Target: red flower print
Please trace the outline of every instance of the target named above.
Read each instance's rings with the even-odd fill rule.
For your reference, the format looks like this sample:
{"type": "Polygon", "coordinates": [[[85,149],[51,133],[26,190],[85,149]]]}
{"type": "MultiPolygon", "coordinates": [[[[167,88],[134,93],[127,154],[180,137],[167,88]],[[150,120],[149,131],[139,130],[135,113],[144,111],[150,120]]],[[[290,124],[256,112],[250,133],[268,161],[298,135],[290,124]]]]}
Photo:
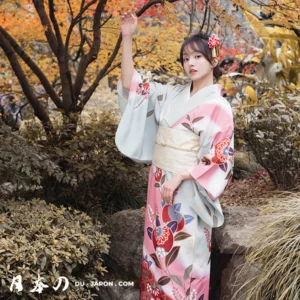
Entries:
{"type": "Polygon", "coordinates": [[[149,269],[149,262],[147,260],[143,259],[142,264],[142,269],[146,271],[149,269]]]}
{"type": "Polygon", "coordinates": [[[162,218],[163,222],[177,221],[178,226],[177,227],[176,232],[180,231],[184,227],[185,221],[184,217],[183,216],[180,212],[176,211],[175,207],[172,205],[165,205],[163,208],[162,214],[162,218]]]}
{"type": "Polygon", "coordinates": [[[155,227],[153,231],[153,238],[152,236],[153,244],[155,249],[158,247],[162,248],[167,252],[169,252],[171,249],[173,245],[174,238],[173,237],[173,233],[169,227],[167,226],[158,226],[160,227],[155,227]]]}
{"type": "Polygon", "coordinates": [[[155,181],[158,182],[161,180],[162,174],[162,170],[159,168],[157,168],[155,175],[155,181]]]}
{"type": "Polygon", "coordinates": [[[136,91],[137,94],[141,94],[141,95],[145,96],[146,99],[148,99],[150,94],[150,86],[149,82],[144,82],[146,83],[140,83],[138,86],[138,87],[136,91]]]}
{"type": "Polygon", "coordinates": [[[157,286],[156,288],[153,288],[152,293],[153,298],[156,299],[162,299],[160,298],[161,294],[160,290],[157,286]],[[158,298],[155,298],[156,297],[158,298]]]}
{"type": "Polygon", "coordinates": [[[213,158],[212,157],[212,162],[216,163],[217,164],[224,164],[228,159],[230,149],[230,139],[228,138],[226,138],[224,139],[215,145],[215,154],[213,158]]]}

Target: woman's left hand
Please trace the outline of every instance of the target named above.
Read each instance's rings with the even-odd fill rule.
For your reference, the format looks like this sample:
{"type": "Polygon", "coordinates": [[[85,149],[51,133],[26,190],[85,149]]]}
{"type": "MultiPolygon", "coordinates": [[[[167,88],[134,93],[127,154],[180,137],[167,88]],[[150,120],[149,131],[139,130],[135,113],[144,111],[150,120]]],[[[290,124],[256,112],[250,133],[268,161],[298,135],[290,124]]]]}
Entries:
{"type": "Polygon", "coordinates": [[[180,174],[176,174],[168,181],[162,185],[162,189],[161,191],[163,200],[165,200],[169,205],[173,200],[173,196],[174,192],[182,182],[183,179],[181,175],[180,174]]]}

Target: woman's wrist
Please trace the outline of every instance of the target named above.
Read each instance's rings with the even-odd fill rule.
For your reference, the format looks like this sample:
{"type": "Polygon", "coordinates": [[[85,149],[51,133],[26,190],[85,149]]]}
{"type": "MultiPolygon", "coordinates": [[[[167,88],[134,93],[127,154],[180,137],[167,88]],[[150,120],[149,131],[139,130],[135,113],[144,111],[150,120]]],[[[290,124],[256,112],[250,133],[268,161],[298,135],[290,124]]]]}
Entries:
{"type": "Polygon", "coordinates": [[[123,35],[122,33],[122,38],[123,42],[125,40],[132,40],[133,36],[134,35],[123,35]]]}
{"type": "Polygon", "coordinates": [[[184,180],[193,179],[193,178],[190,174],[190,173],[186,171],[184,172],[178,173],[178,174],[182,181],[184,180]]]}

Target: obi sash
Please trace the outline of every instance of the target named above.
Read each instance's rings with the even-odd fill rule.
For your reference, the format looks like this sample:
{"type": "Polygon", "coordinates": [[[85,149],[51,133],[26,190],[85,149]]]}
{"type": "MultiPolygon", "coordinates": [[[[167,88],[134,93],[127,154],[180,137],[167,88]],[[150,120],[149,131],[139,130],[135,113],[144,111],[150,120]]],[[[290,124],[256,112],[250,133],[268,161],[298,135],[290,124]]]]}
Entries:
{"type": "Polygon", "coordinates": [[[181,130],[159,126],[155,145],[153,158],[152,162],[155,166],[170,172],[176,173],[186,171],[190,168],[198,165],[198,157],[197,157],[200,147],[199,136],[194,133],[195,132],[189,131],[181,130]]]}

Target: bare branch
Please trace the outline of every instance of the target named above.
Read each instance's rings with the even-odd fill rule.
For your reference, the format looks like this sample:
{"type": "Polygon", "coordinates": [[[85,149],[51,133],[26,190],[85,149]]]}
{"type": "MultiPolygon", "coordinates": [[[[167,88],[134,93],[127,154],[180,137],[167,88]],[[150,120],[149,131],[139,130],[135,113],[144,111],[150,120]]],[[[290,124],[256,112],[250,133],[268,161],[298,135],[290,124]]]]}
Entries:
{"type": "Polygon", "coordinates": [[[196,10],[196,5],[195,0],[190,1],[192,2],[192,6],[190,14],[190,26],[188,35],[190,35],[192,33],[193,27],[194,18],[196,10]]]}
{"type": "Polygon", "coordinates": [[[34,94],[23,70],[19,63],[18,58],[14,51],[9,42],[2,33],[0,30],[0,45],[9,61],[12,68],[14,72],[17,77],[20,84],[25,95],[32,107],[36,116],[37,116],[42,123],[45,130],[48,135],[52,132],[52,125],[48,115],[46,111],[38,100],[34,94]]]}
{"type": "Polygon", "coordinates": [[[68,5],[69,7],[72,20],[74,19],[74,17],[72,7],[70,1],[71,0],[67,0],[68,5]]]}
{"type": "Polygon", "coordinates": [[[80,9],[78,15],[74,18],[73,18],[67,33],[65,44],[65,50],[68,54],[69,44],[70,38],[74,27],[77,23],[82,22],[80,21],[84,18],[82,17],[85,11],[91,6],[97,2],[97,0],[93,0],[88,3],[88,4],[84,6],[84,0],[82,0],[81,3],[80,9]]]}
{"type": "Polygon", "coordinates": [[[208,9],[208,6],[209,0],[205,0],[205,10],[202,24],[200,28],[199,32],[202,32],[206,21],[208,9]]]}
{"type": "Polygon", "coordinates": [[[29,66],[32,71],[38,78],[48,94],[58,108],[62,108],[62,102],[53,88],[45,75],[35,62],[30,58],[27,54],[19,45],[7,31],[0,26],[0,32],[3,34],[15,51],[28,66],[29,66]]]}
{"type": "MultiPolygon", "coordinates": [[[[115,59],[117,55],[121,45],[122,40],[122,36],[123,35],[119,34],[119,37],[116,43],[114,50],[112,54],[105,65],[98,74],[92,85],[85,91],[83,99],[81,100],[79,110],[82,110],[99,84],[100,80],[109,73],[109,69],[117,67],[118,63],[115,67],[111,67],[111,65],[115,59]]],[[[161,0],[152,0],[142,7],[140,11],[135,14],[138,16],[142,15],[145,11],[153,5],[156,4],[164,2],[161,0]]],[[[169,0],[170,4],[175,2],[179,0],[169,0]]]]}
{"type": "Polygon", "coordinates": [[[100,48],[101,34],[100,27],[101,15],[104,10],[107,0],[100,0],[96,8],[96,11],[94,16],[93,29],[93,41],[89,53],[85,55],[83,55],[80,61],[77,74],[74,85],[74,92],[76,100],[78,100],[83,84],[88,65],[91,63],[97,58],[100,48]]]}
{"type": "Polygon", "coordinates": [[[58,46],[58,44],[55,36],[52,30],[51,24],[47,14],[45,10],[44,4],[44,0],[34,0],[33,2],[36,10],[38,14],[42,24],[46,29],[45,34],[49,45],[54,54],[57,56],[58,46]]]}
{"type": "Polygon", "coordinates": [[[210,25],[211,15],[211,9],[209,6],[208,11],[208,17],[207,26],[206,33],[208,33],[210,25]]]}
{"type": "Polygon", "coordinates": [[[113,62],[118,53],[118,52],[120,48],[122,39],[122,35],[120,34],[116,44],[114,50],[112,54],[105,65],[98,74],[94,82],[93,83],[84,94],[84,97],[81,102],[81,106],[80,109],[83,109],[84,105],[87,103],[91,96],[94,92],[98,85],[100,81],[105,75],[107,71],[113,62]]]}
{"type": "Polygon", "coordinates": [[[63,106],[66,114],[68,114],[72,106],[75,111],[75,99],[73,91],[73,87],[71,75],[68,64],[68,58],[65,54],[65,47],[63,43],[62,37],[57,20],[55,15],[54,6],[54,0],[48,0],[49,8],[49,13],[51,21],[53,25],[58,43],[57,56],[61,79],[62,86],[62,90],[63,106]]]}

